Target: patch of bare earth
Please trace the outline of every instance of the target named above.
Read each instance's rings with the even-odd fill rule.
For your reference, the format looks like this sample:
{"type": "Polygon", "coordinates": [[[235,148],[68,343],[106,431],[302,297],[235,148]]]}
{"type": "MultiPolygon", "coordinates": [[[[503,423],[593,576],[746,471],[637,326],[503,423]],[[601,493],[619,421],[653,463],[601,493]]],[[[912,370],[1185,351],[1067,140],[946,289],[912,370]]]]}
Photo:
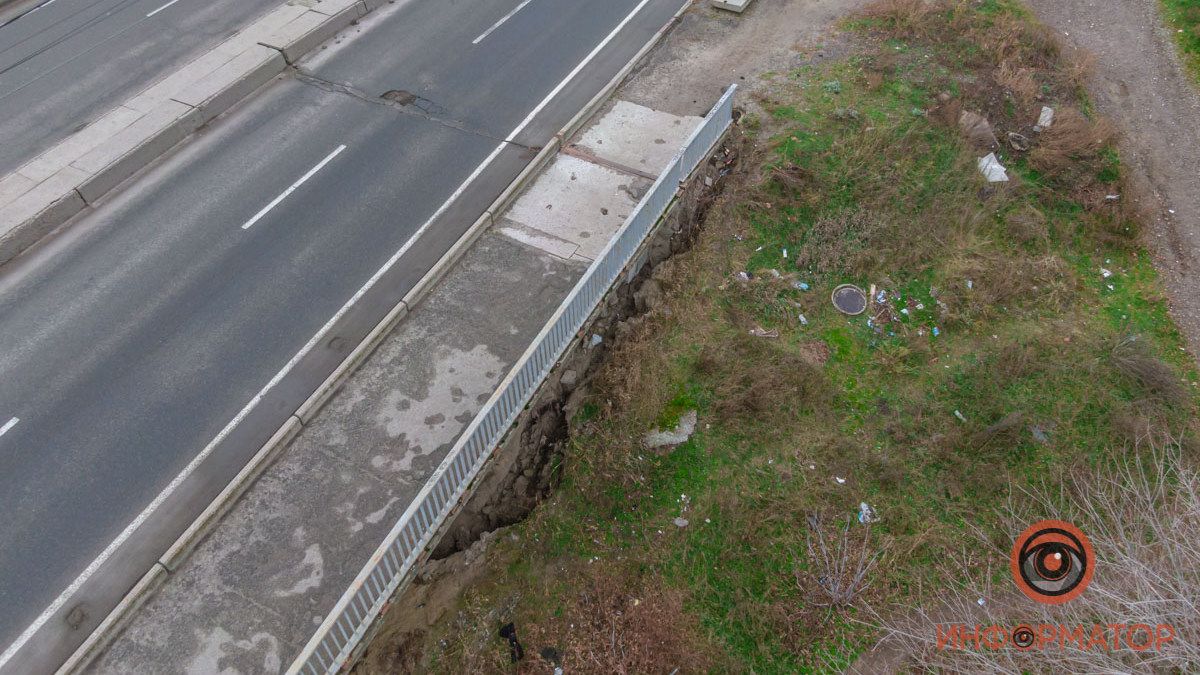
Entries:
{"type": "Polygon", "coordinates": [[[1184,332],[1193,355],[1200,354],[1200,150],[1200,96],[1181,63],[1159,11],[1159,0],[1028,0],[1041,20],[1054,28],[1067,48],[1087,50],[1095,56],[1095,71],[1089,88],[1100,112],[1116,122],[1122,133],[1123,162],[1139,194],[1126,197],[1140,199],[1145,215],[1147,245],[1154,254],[1169,295],[1173,318],[1184,332]]]}
{"type": "Polygon", "coordinates": [[[740,15],[710,8],[707,1],[699,2],[683,16],[680,24],[648,58],[635,79],[622,90],[622,97],[627,100],[678,115],[704,115],[715,99],[733,82],[743,89],[743,102],[748,98],[745,94],[765,90],[769,85],[759,75],[772,72],[785,73],[806,64],[831,60],[849,51],[834,25],[843,16],[866,5],[868,0],[758,0],[740,15]]]}

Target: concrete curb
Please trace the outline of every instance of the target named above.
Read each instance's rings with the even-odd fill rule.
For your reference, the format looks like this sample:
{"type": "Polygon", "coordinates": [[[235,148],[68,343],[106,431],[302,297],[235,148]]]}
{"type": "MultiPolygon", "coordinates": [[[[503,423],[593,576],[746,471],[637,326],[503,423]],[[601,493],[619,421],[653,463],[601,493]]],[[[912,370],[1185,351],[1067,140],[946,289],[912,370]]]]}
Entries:
{"type": "MultiPolygon", "coordinates": [[[[301,431],[323,408],[409,312],[431,292],[433,288],[493,223],[495,217],[506,210],[519,195],[560,151],[563,140],[570,137],[603,106],[632,70],[693,5],[696,0],[689,0],[634,56],[535,157],[458,240],[371,331],[292,415],[218,496],[174,543],[137,585],[126,595],[60,669],[57,673],[80,673],[122,632],[136,610],[145,604],[230,509],[301,431]]],[[[387,0],[375,0],[377,7],[387,0]]],[[[369,8],[373,0],[366,0],[369,8]]]]}
{"type": "Polygon", "coordinates": [[[271,81],[288,66],[376,8],[387,4],[386,0],[314,0],[312,7],[284,4],[260,18],[179,69],[154,82],[123,103],[7,175],[0,176],[0,265],[13,259],[189,137],[196,130],[228,110],[271,81]]]}
{"type": "Polygon", "coordinates": [[[118,635],[130,621],[136,612],[170,576],[167,571],[161,564],[154,564],[114,610],[107,616],[88,638],[56,672],[60,674],[81,672],[107,645],[111,637],[118,635]],[[99,636],[108,636],[107,640],[99,636]]]}

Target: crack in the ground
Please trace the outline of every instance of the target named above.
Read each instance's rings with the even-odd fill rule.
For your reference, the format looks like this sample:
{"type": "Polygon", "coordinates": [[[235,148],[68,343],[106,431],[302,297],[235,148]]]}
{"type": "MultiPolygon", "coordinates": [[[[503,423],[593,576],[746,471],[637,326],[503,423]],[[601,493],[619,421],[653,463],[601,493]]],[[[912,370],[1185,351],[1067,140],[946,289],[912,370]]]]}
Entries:
{"type": "Polygon", "coordinates": [[[504,143],[533,152],[537,148],[496,136],[483,130],[471,127],[464,122],[443,116],[446,110],[432,101],[407,92],[392,90],[381,96],[373,95],[346,84],[329,81],[299,67],[293,67],[296,80],[331,93],[346,95],[367,103],[384,107],[409,115],[416,116],[442,126],[500,143],[504,143]]]}

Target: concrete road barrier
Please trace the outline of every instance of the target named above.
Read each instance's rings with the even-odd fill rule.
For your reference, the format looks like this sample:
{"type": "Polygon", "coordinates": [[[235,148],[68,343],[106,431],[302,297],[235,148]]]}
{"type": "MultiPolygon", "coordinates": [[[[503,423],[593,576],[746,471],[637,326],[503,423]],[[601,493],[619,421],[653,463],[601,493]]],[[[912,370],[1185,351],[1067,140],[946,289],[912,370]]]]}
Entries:
{"type": "Polygon", "coordinates": [[[386,0],[310,0],[303,4],[285,4],[267,14],[187,64],[159,80],[9,174],[0,178],[0,265],[12,259],[187,138],[195,130],[232,107],[284,71],[286,67],[374,9],[386,4],[386,0]]]}

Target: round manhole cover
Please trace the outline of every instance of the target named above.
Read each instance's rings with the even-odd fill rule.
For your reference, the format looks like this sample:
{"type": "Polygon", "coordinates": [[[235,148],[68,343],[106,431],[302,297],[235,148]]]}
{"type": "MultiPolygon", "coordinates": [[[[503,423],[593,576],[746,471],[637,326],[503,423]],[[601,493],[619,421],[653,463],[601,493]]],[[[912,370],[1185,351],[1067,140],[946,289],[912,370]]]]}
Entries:
{"type": "Polygon", "coordinates": [[[858,315],[865,311],[867,304],[867,298],[865,292],[861,289],[851,284],[843,284],[834,289],[832,296],[832,300],[834,307],[846,315],[858,315]]]}

